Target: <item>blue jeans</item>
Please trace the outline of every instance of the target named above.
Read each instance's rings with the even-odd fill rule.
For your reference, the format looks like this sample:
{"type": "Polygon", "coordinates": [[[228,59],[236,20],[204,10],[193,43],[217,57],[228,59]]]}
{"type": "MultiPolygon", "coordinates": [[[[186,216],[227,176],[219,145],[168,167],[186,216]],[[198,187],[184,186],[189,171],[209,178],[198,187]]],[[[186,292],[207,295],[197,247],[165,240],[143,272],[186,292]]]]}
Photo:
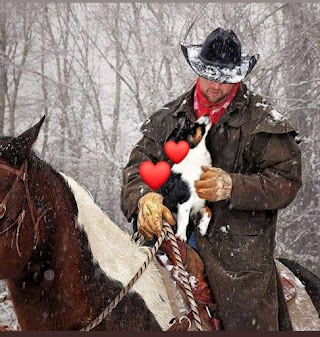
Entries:
{"type": "Polygon", "coordinates": [[[196,243],[195,238],[194,232],[193,231],[187,242],[189,245],[197,251],[198,251],[196,243]]]}

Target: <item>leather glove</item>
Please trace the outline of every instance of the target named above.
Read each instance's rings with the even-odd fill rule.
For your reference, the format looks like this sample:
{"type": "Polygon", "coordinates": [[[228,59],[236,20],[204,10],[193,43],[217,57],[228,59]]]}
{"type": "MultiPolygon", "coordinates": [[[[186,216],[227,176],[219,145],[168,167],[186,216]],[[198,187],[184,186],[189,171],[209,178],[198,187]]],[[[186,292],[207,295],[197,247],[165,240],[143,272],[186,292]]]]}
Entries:
{"type": "Polygon", "coordinates": [[[224,200],[230,198],[231,194],[232,186],[232,180],[230,175],[221,169],[213,167],[205,166],[200,166],[204,172],[200,177],[200,180],[195,180],[195,185],[196,191],[199,197],[208,201],[213,202],[224,200]]]}
{"type": "Polygon", "coordinates": [[[176,222],[171,212],[167,207],[163,205],[163,196],[154,192],[150,192],[145,195],[139,199],[138,206],[139,209],[138,214],[138,231],[145,237],[149,240],[153,239],[153,235],[160,236],[162,229],[162,220],[166,221],[166,222],[172,226],[176,225],[176,222]]]}

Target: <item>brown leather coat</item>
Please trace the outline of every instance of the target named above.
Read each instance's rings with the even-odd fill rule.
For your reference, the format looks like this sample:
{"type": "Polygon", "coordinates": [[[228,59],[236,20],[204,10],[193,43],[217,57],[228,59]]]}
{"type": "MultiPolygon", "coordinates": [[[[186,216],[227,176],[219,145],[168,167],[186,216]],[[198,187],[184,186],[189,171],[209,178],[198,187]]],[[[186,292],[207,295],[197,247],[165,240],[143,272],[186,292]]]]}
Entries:
{"type": "MultiPolygon", "coordinates": [[[[196,240],[200,255],[203,259],[208,277],[221,313],[225,330],[278,330],[278,311],[276,271],[273,259],[277,216],[277,210],[285,207],[292,202],[301,186],[301,153],[294,138],[297,134],[292,125],[259,96],[249,92],[242,83],[236,96],[218,123],[211,128],[206,140],[207,147],[211,154],[213,166],[222,168],[231,175],[233,184],[231,200],[208,204],[214,213],[206,235],[202,237],[196,233],[196,240]]],[[[195,122],[195,115],[193,109],[193,97],[194,87],[175,100],[166,105],[149,118],[141,127],[143,137],[133,149],[128,163],[123,172],[123,185],[121,193],[122,209],[128,220],[135,216],[139,198],[151,189],[140,179],[139,166],[143,161],[150,160],[155,163],[162,160],[168,161],[164,153],[163,146],[177,128],[182,128],[187,117],[195,122]]]]}

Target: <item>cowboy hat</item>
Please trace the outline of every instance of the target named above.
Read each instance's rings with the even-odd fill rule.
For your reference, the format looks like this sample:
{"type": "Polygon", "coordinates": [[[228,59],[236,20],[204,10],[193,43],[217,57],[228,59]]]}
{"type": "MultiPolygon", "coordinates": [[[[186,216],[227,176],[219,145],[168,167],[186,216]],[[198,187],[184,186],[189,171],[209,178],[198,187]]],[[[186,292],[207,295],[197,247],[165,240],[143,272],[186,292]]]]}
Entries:
{"type": "Polygon", "coordinates": [[[202,45],[180,45],[185,58],[191,67],[199,76],[215,82],[226,83],[237,83],[243,80],[251,71],[259,58],[258,54],[252,56],[245,54],[241,54],[241,44],[235,33],[231,30],[225,30],[219,27],[210,33],[202,45]]]}

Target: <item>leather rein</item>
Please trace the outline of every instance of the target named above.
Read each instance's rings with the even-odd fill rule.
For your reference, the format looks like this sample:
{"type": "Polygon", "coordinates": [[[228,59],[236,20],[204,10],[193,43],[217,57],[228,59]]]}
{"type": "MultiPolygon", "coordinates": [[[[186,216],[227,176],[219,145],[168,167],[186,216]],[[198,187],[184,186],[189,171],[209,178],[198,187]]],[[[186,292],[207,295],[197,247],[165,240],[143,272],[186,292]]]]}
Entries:
{"type": "Polygon", "coordinates": [[[0,169],[4,170],[16,176],[15,180],[12,186],[0,204],[0,220],[3,218],[7,210],[7,204],[17,187],[20,180],[24,183],[25,194],[24,199],[22,205],[22,210],[14,222],[0,232],[0,236],[7,232],[14,226],[17,224],[16,239],[16,245],[17,251],[20,257],[22,256],[19,247],[19,235],[21,226],[25,218],[25,214],[26,212],[24,208],[25,201],[27,201],[29,212],[31,217],[35,232],[35,247],[38,242],[39,236],[39,222],[43,217],[51,208],[42,211],[42,212],[38,218],[36,218],[30,195],[30,190],[28,184],[28,159],[26,159],[21,166],[19,170],[15,169],[11,167],[6,164],[0,163],[0,169]]]}
{"type": "MultiPolygon", "coordinates": [[[[52,207],[42,211],[39,217],[36,218],[30,195],[30,190],[28,184],[28,159],[26,159],[18,170],[11,167],[6,164],[0,162],[0,169],[8,172],[16,176],[12,186],[11,187],[0,204],[0,222],[6,213],[7,209],[7,204],[14,193],[21,179],[23,183],[25,191],[25,195],[22,204],[22,210],[14,222],[0,232],[0,236],[8,232],[11,228],[17,224],[16,237],[16,247],[20,258],[22,255],[19,248],[19,237],[20,229],[25,218],[25,201],[27,201],[29,211],[35,231],[35,248],[39,239],[39,222],[52,207]]],[[[174,241],[171,243],[176,245],[176,241],[170,225],[165,224],[161,235],[152,249],[147,255],[147,260],[135,275],[126,287],[125,286],[116,297],[108,306],[95,320],[91,321],[88,325],[81,329],[81,331],[90,331],[100,323],[118,304],[129,291],[154,257],[162,242],[166,233],[168,232],[170,239],[174,241]]],[[[190,289],[191,296],[187,295],[192,311],[196,311],[193,314],[194,318],[199,325],[198,330],[202,330],[200,317],[198,311],[196,303],[194,301],[193,296],[190,289]]],[[[181,277],[185,275],[185,271],[183,265],[179,271],[181,277]]],[[[180,252],[178,246],[177,247],[177,252],[179,259],[177,260],[181,260],[180,252]]],[[[189,318],[187,318],[190,327],[191,323],[189,318]]],[[[182,324],[181,319],[178,324],[182,324]]]]}

